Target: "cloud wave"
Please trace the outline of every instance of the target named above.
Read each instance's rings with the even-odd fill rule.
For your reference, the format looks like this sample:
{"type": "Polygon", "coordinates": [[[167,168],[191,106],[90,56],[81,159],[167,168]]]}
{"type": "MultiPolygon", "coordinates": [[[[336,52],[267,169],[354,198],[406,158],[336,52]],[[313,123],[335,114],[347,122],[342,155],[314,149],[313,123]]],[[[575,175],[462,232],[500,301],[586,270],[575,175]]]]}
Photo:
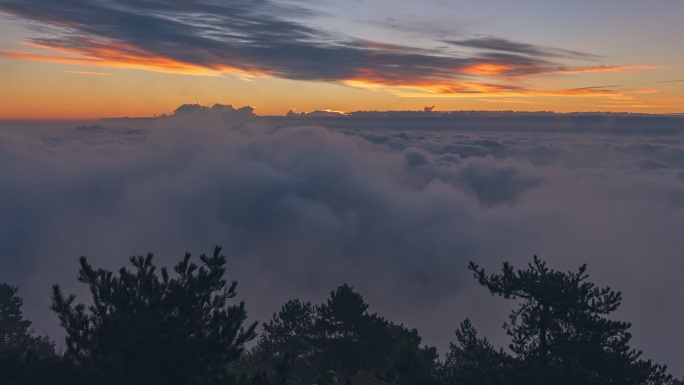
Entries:
{"type": "MultiPolygon", "coordinates": [[[[159,264],[174,264],[186,250],[198,254],[220,243],[230,258],[230,277],[239,280],[239,292],[252,317],[263,320],[287,299],[297,297],[318,302],[337,285],[347,281],[361,291],[376,312],[420,330],[427,342],[445,348],[459,322],[467,316],[499,345],[506,339],[499,330],[509,305],[489,296],[466,271],[469,259],[494,270],[505,260],[519,266],[536,253],[558,269],[573,269],[585,262],[594,281],[623,291],[625,300],[619,318],[634,322],[634,344],[657,361],[676,366],[675,358],[684,355],[679,339],[684,313],[672,305],[684,301],[681,279],[684,217],[684,135],[674,130],[623,129],[622,121],[605,116],[563,122],[558,116],[553,130],[535,114],[501,118],[513,127],[493,125],[495,114],[460,117],[447,126],[432,113],[404,113],[402,118],[357,116],[337,125],[344,117],[259,118],[247,107],[185,105],[169,117],[106,120],[61,130],[54,127],[39,129],[12,123],[0,131],[0,213],[0,280],[18,285],[26,302],[26,312],[39,330],[57,335],[57,320],[47,312],[51,284],[59,283],[68,290],[86,295],[75,279],[78,255],[87,255],[95,265],[118,269],[130,255],[156,252],[159,264]]],[[[672,366],[680,376],[684,367],[672,366]]]]}

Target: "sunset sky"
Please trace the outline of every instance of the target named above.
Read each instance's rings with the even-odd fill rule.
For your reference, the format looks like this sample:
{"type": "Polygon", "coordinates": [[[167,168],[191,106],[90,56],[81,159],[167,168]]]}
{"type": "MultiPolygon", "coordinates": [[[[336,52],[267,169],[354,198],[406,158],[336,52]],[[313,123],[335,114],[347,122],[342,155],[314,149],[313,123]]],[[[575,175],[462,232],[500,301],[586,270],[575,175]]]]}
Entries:
{"type": "Polygon", "coordinates": [[[684,29],[681,25],[684,2],[679,0],[639,1],[632,0],[578,1],[570,2],[531,0],[523,3],[498,0],[459,1],[351,0],[166,1],[90,0],[0,0],[0,119],[62,119],[152,115],[171,112],[182,103],[252,105],[258,115],[283,114],[290,110],[414,110],[433,104],[440,110],[492,110],[617,111],[656,113],[684,113],[684,29]]]}
{"type": "Polygon", "coordinates": [[[516,1],[504,0],[0,0],[0,280],[18,287],[38,336],[45,333],[61,344],[63,332],[49,305],[53,283],[83,299],[90,294],[75,278],[81,254],[98,266],[117,270],[131,256],[154,252],[160,266],[173,266],[186,250],[197,256],[222,244],[251,320],[265,321],[289,298],[318,302],[343,282],[353,285],[381,316],[419,330],[426,343],[446,352],[460,322],[467,317],[497,347],[507,347],[510,340],[501,327],[512,305],[489,295],[466,267],[472,261],[494,273],[506,262],[524,268],[537,254],[556,270],[573,271],[587,262],[592,282],[622,291],[625,302],[614,318],[633,323],[633,345],[656,363],[667,364],[678,378],[684,377],[684,284],[684,236],[684,0],[516,1]],[[498,112],[337,114],[320,112],[284,117],[289,111],[418,111],[433,105],[436,111],[481,110],[488,111],[623,112],[674,115],[505,113],[498,112]],[[155,116],[151,119],[94,119],[155,116]]]}

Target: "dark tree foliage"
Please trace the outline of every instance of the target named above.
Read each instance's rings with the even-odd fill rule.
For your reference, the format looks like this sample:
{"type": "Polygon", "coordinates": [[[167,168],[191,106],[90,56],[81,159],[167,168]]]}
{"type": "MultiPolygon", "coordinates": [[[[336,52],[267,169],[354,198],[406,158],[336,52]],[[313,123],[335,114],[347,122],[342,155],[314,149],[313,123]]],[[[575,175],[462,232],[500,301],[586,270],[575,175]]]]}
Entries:
{"type": "Polygon", "coordinates": [[[259,342],[259,347],[270,354],[275,355],[289,354],[293,358],[301,356],[308,356],[312,354],[311,348],[312,342],[315,338],[315,307],[309,302],[302,302],[298,299],[294,299],[286,302],[278,313],[274,313],[270,322],[263,324],[263,329],[264,337],[259,342]]]}
{"type": "Polygon", "coordinates": [[[375,370],[386,383],[400,385],[409,385],[416,384],[431,385],[439,383],[437,369],[438,355],[436,347],[420,346],[422,340],[416,329],[409,330],[403,326],[388,322],[385,328],[385,335],[389,335],[390,339],[384,342],[391,348],[390,355],[383,360],[378,362],[375,370]]]}
{"type": "Polygon", "coordinates": [[[230,364],[232,374],[230,378],[224,383],[232,385],[288,385],[299,382],[292,382],[290,378],[289,356],[285,354],[279,363],[272,366],[266,363],[257,355],[252,352],[246,352],[237,360],[230,364]]]}
{"type": "Polygon", "coordinates": [[[621,293],[589,283],[585,264],[575,272],[556,272],[536,257],[524,270],[515,270],[506,262],[501,273],[489,275],[472,261],[468,268],[491,293],[518,302],[504,327],[511,338],[510,351],[494,348],[486,338],[480,337],[469,319],[462,322],[442,363],[434,347],[422,346],[419,333],[370,313],[362,296],[346,283],[330,293],[330,297],[318,306],[295,299],[289,301],[264,324],[260,339],[252,351],[244,352],[244,345],[255,337],[256,322],[247,326],[244,304],[228,304],[236,294],[236,283],[228,284],[224,278],[226,261],[218,246],[211,257],[200,256],[201,266],[191,262],[189,253],[175,266],[172,278],[164,267],[157,272],[152,255],[132,257],[133,272],[123,268],[116,273],[91,267],[83,256],[78,279],[89,287],[92,298],[91,305],[76,304],[74,295],[65,297],[55,285],[52,306],[66,332],[66,350],[63,356],[54,353],[54,344],[46,337],[36,337],[21,312],[22,301],[15,287],[0,283],[0,385],[160,384],[257,385],[546,385],[673,385],[683,383],[667,374],[665,368],[640,358],[641,352],[630,348],[630,324],[608,318],[621,304],[621,293]]]}
{"type": "Polygon", "coordinates": [[[75,296],[65,297],[58,286],[54,286],[52,309],[56,312],[66,332],[66,356],[74,362],[91,382],[101,384],[208,384],[219,383],[228,379],[227,364],[237,359],[244,349],[244,344],[254,338],[256,323],[243,327],[247,316],[243,303],[228,306],[228,301],[236,296],[236,281],[228,286],[224,278],[226,258],[219,253],[221,249],[217,245],[212,256],[200,255],[201,267],[191,262],[189,253],[174,267],[175,277],[171,278],[165,268],[161,268],[161,278],[156,272],[152,254],[129,258],[135,270],[120,269],[118,274],[102,269],[95,269],[81,256],[78,280],[89,287],[92,298],[92,305],[74,304],[75,296]]]}
{"type": "Polygon", "coordinates": [[[455,332],[457,344],[451,343],[447,354],[441,368],[441,377],[444,383],[464,385],[503,385],[513,383],[512,374],[513,359],[501,350],[496,350],[486,338],[478,338],[476,330],[467,318],[455,332]]]}
{"type": "Polygon", "coordinates": [[[322,305],[317,308],[318,316],[316,325],[321,334],[322,349],[321,355],[326,356],[326,366],[340,375],[344,383],[350,383],[351,379],[364,365],[367,358],[367,348],[365,338],[370,334],[375,322],[379,322],[368,315],[366,311],[369,305],[365,303],[361,295],[353,290],[351,286],[344,284],[331,293],[331,297],[322,305]]]}
{"type": "Polygon", "coordinates": [[[369,314],[367,310],[369,306],[351,286],[345,284],[333,291],[325,303],[314,307],[309,303],[291,299],[266,323],[258,344],[253,353],[251,365],[258,370],[275,364],[286,354],[290,359],[289,384],[423,384],[428,385],[436,383],[436,348],[420,347],[421,340],[416,330],[409,330],[402,326],[394,324],[375,314],[369,314]]]}
{"type": "Polygon", "coordinates": [[[54,344],[47,336],[36,336],[31,328],[32,321],[24,318],[21,309],[24,301],[17,295],[18,289],[5,283],[0,283],[0,385],[40,383],[46,384],[55,383],[51,380],[56,379],[59,371],[57,358],[54,351],[54,344]]]}
{"type": "Polygon", "coordinates": [[[263,331],[255,351],[255,355],[265,361],[261,365],[272,366],[287,358],[289,365],[289,371],[288,376],[291,383],[311,383],[318,375],[319,371],[316,361],[320,353],[317,330],[315,326],[316,320],[316,308],[309,302],[302,302],[298,299],[286,301],[278,313],[274,313],[270,321],[263,324],[263,331]]]}
{"type": "Polygon", "coordinates": [[[24,319],[21,309],[23,305],[23,300],[15,294],[17,294],[18,289],[3,282],[0,286],[0,349],[5,349],[11,347],[24,345],[31,337],[30,329],[32,321],[24,319]]]}
{"type": "Polygon", "coordinates": [[[641,352],[630,348],[630,323],[611,320],[607,316],[618,308],[622,300],[620,292],[615,292],[608,287],[600,288],[587,281],[586,265],[582,265],[577,272],[562,272],[550,269],[535,255],[533,262],[524,270],[514,270],[510,264],[504,263],[502,273],[487,275],[484,270],[471,262],[469,268],[481,284],[489,289],[492,294],[508,299],[519,299],[519,306],[510,315],[510,322],[503,324],[512,340],[509,348],[517,355],[520,383],[533,384],[662,384],[672,380],[663,367],[640,359],[641,352]]]}

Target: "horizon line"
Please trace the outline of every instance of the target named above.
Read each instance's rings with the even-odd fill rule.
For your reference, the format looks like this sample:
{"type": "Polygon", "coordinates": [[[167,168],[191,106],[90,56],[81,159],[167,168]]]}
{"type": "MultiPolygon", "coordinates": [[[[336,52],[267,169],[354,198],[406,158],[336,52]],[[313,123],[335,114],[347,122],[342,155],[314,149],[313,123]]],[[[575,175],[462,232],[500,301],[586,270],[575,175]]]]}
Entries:
{"type": "MultiPolygon", "coordinates": [[[[622,115],[658,117],[684,117],[684,112],[655,113],[620,111],[567,111],[569,112],[546,110],[495,110],[473,109],[447,110],[369,110],[339,111],[327,109],[317,109],[309,111],[298,112],[291,110],[284,114],[279,115],[275,114],[261,115],[252,112],[252,116],[260,118],[336,118],[351,117],[355,114],[399,114],[406,113],[427,116],[436,116],[457,113],[478,113],[501,114],[538,114],[561,115],[622,115]]],[[[56,117],[4,118],[0,117],[0,122],[32,122],[36,123],[59,122],[97,121],[104,120],[133,119],[139,120],[148,119],[149,120],[166,117],[173,117],[176,113],[175,109],[173,112],[148,116],[115,116],[93,117],[56,117]]],[[[235,107],[231,104],[216,103],[210,106],[194,103],[187,103],[180,106],[193,105],[208,108],[215,106],[231,107],[236,109],[252,106],[235,107]]]]}

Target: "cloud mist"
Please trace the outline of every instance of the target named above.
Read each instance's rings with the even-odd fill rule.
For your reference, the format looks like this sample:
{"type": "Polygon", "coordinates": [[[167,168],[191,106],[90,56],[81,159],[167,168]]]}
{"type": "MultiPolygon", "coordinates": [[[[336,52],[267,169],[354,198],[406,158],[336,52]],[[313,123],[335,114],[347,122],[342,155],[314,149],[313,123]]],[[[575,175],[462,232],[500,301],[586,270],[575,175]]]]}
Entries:
{"type": "Polygon", "coordinates": [[[520,267],[537,254],[556,269],[574,269],[587,262],[592,281],[622,291],[625,299],[617,317],[633,323],[633,345],[681,377],[684,369],[676,360],[684,354],[681,344],[684,291],[681,284],[684,217],[684,136],[676,132],[677,118],[655,131],[630,129],[617,118],[579,119],[549,130],[532,115],[519,115],[510,128],[494,128],[491,115],[472,118],[470,125],[444,122],[427,113],[410,119],[351,119],[340,125],[333,120],[259,118],[248,108],[184,106],[173,115],[152,119],[106,120],[65,129],[25,127],[20,123],[4,123],[0,135],[0,240],[0,279],[18,286],[37,331],[59,335],[56,317],[47,310],[51,284],[58,283],[83,299],[88,297],[76,281],[78,256],[85,254],[94,265],[115,269],[125,264],[128,256],[154,252],[158,265],[173,265],[187,250],[197,255],[220,243],[229,259],[229,278],[239,280],[238,291],[253,319],[265,320],[288,298],[321,301],[337,286],[347,281],[363,294],[373,311],[411,327],[417,327],[427,343],[445,348],[459,322],[467,317],[500,347],[507,340],[499,328],[512,304],[490,296],[470,275],[465,266],[472,260],[493,272],[506,260],[520,267]],[[584,129],[598,123],[604,130],[584,129]]]}

